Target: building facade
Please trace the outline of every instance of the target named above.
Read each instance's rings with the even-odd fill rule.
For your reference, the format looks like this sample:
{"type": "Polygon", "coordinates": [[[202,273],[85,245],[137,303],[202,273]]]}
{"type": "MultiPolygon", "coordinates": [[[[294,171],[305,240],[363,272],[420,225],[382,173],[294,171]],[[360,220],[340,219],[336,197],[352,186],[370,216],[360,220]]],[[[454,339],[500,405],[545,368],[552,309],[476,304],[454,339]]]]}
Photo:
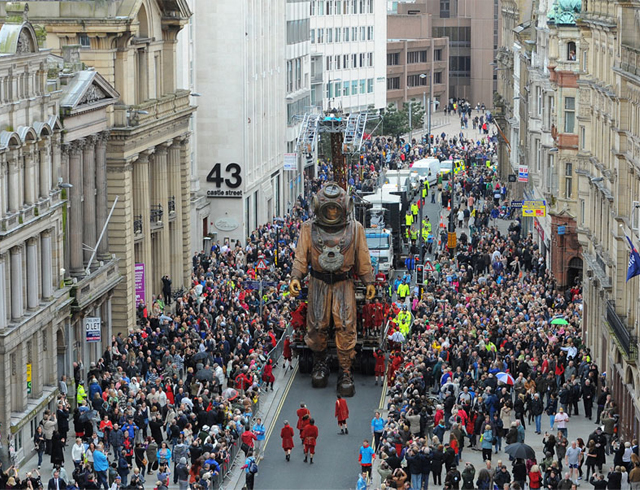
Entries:
{"type": "Polygon", "coordinates": [[[402,11],[406,4],[398,5],[399,13],[387,15],[387,102],[402,108],[402,103],[412,100],[420,101],[427,107],[428,100],[433,99],[432,110],[435,111],[449,100],[449,73],[448,69],[449,57],[449,44],[447,38],[432,38],[431,17],[425,13],[408,14],[402,11]]]}
{"type": "Polygon", "coordinates": [[[603,371],[607,372],[607,381],[619,406],[621,435],[626,440],[635,437],[640,429],[640,420],[638,356],[639,304],[640,288],[638,276],[626,281],[629,258],[629,238],[637,249],[640,241],[640,82],[637,75],[638,55],[640,48],[640,5],[636,2],[591,0],[583,3],[578,25],[579,31],[576,54],[584,73],[578,82],[578,114],[576,122],[578,153],[578,184],[579,210],[577,221],[580,242],[583,248],[584,268],[584,333],[586,342],[603,371]]]}
{"type": "MultiPolygon", "coordinates": [[[[88,0],[68,2],[36,2],[31,4],[30,19],[46,28],[48,46],[55,53],[61,54],[65,45],[80,45],[79,60],[93,68],[119,93],[120,98],[110,115],[110,129],[106,149],[107,179],[107,203],[110,208],[117,199],[108,231],[108,250],[116,254],[122,279],[113,294],[111,315],[114,330],[125,332],[136,325],[136,305],[142,303],[151,304],[153,297],[162,291],[162,276],[169,275],[176,289],[190,282],[191,257],[190,230],[191,192],[189,122],[194,109],[190,104],[190,91],[176,88],[176,50],[177,36],[192,14],[184,0],[92,2],[88,0]]],[[[69,161],[81,160],[84,166],[86,147],[81,143],[69,147],[69,161]]],[[[79,267],[79,257],[71,257],[72,272],[79,267]]]]}
{"type": "MultiPolygon", "coordinates": [[[[201,181],[201,188],[211,202],[212,212],[210,222],[218,240],[245,240],[256,226],[282,214],[286,203],[284,196],[285,180],[283,168],[287,137],[286,88],[286,2],[271,0],[259,2],[252,0],[243,0],[239,2],[206,2],[198,12],[198,21],[209,28],[196,30],[196,64],[207,69],[197,70],[196,85],[201,95],[198,102],[208,110],[197,112],[198,149],[198,170],[201,181]]],[[[293,36],[303,39],[305,34],[300,32],[302,22],[295,25],[293,36]]]]}
{"type": "MultiPolygon", "coordinates": [[[[296,148],[296,143],[302,123],[304,114],[312,112],[317,109],[311,102],[310,6],[310,1],[292,0],[287,0],[286,7],[286,92],[287,121],[286,138],[286,151],[291,158],[296,148]]],[[[304,152],[300,152],[295,155],[296,161],[296,170],[284,169],[284,199],[286,200],[285,211],[290,209],[304,189],[303,174],[305,168],[313,166],[316,159],[315,155],[304,152]]]]}
{"type": "MultiPolygon", "coordinates": [[[[334,107],[347,113],[364,110],[370,107],[378,109],[386,107],[386,61],[387,23],[386,19],[387,7],[385,0],[310,0],[311,24],[311,36],[312,52],[322,55],[322,106],[324,111],[334,107]]],[[[320,100],[316,100],[316,104],[320,105],[320,100]]]]}

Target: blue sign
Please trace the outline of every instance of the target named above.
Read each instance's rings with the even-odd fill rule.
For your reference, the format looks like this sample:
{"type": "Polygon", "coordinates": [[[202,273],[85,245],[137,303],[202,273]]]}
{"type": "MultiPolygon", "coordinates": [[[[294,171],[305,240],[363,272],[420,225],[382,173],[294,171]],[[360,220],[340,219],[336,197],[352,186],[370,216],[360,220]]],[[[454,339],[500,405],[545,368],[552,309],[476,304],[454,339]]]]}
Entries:
{"type": "Polygon", "coordinates": [[[512,208],[522,208],[523,204],[523,201],[511,201],[510,206],[512,208]]]}
{"type": "Polygon", "coordinates": [[[560,226],[558,226],[557,231],[558,235],[564,235],[566,232],[566,226],[564,225],[560,226]]]}

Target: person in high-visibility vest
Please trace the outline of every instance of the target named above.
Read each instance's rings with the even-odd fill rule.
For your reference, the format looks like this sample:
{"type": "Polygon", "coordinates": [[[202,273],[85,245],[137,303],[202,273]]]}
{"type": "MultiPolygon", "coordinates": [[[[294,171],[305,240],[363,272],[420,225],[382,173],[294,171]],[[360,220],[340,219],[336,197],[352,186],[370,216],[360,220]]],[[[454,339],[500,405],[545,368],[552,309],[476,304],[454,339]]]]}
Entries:
{"type": "Polygon", "coordinates": [[[405,216],[405,224],[406,228],[405,235],[406,233],[406,238],[409,239],[410,228],[414,221],[413,216],[410,210],[407,210],[407,214],[405,216]]]}
{"type": "Polygon", "coordinates": [[[416,222],[417,220],[418,215],[419,211],[419,207],[418,207],[417,203],[412,203],[411,206],[411,213],[413,216],[413,222],[416,222]]]}
{"type": "Polygon", "coordinates": [[[417,241],[418,239],[418,231],[411,227],[410,236],[411,241],[417,241]]]}
{"type": "Polygon", "coordinates": [[[401,302],[404,302],[406,297],[410,295],[410,288],[408,284],[406,279],[398,286],[397,291],[398,297],[401,302]]]}
{"type": "Polygon", "coordinates": [[[428,189],[425,185],[424,187],[423,185],[421,193],[422,201],[423,203],[426,202],[427,192],[428,194],[428,189]]]}
{"type": "Polygon", "coordinates": [[[405,305],[403,310],[399,312],[396,318],[396,323],[400,332],[401,332],[406,339],[409,335],[411,322],[411,314],[407,310],[405,305]]]}
{"type": "Polygon", "coordinates": [[[77,405],[81,405],[83,401],[87,399],[87,396],[86,391],[84,387],[84,381],[81,380],[77,386],[76,395],[77,405]]]}

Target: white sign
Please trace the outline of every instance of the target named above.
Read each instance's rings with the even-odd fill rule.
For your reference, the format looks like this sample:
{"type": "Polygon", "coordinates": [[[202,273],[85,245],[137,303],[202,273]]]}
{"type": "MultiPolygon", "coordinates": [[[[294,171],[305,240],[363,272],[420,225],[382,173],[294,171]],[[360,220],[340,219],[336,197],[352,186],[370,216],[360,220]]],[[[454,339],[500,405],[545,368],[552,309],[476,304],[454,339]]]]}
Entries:
{"type": "Polygon", "coordinates": [[[101,339],[101,318],[97,317],[84,317],[84,324],[87,342],[99,342],[101,339]]]}
{"type": "Polygon", "coordinates": [[[518,168],[518,181],[521,182],[528,182],[528,166],[522,165],[521,164],[518,168]]]}
{"type": "Polygon", "coordinates": [[[284,170],[287,171],[296,171],[298,166],[297,165],[297,154],[295,153],[285,153],[284,156],[284,170]]]}

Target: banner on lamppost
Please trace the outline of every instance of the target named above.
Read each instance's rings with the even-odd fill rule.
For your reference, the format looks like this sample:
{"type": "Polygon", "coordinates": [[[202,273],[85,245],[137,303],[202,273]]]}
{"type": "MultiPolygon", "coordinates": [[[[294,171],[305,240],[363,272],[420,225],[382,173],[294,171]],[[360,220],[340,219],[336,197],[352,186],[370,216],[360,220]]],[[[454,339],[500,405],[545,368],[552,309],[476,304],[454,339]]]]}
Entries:
{"type": "Polygon", "coordinates": [[[26,372],[27,390],[27,394],[31,394],[32,390],[32,364],[28,363],[26,367],[27,368],[26,372]]]}
{"type": "Polygon", "coordinates": [[[145,263],[136,263],[135,266],[134,275],[135,295],[136,307],[140,304],[146,304],[145,287],[145,263]]]}

